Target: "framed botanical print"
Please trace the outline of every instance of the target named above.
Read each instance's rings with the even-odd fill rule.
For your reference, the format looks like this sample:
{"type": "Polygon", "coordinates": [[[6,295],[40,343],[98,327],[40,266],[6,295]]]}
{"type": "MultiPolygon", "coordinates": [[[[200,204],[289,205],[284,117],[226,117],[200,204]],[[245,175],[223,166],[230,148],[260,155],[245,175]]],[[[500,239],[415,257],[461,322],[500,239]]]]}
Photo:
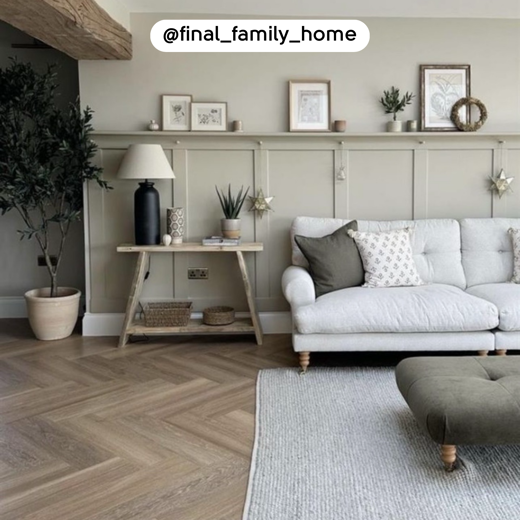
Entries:
{"type": "MultiPolygon", "coordinates": [[[[453,131],[458,130],[451,119],[451,111],[453,106],[459,99],[470,96],[470,65],[420,65],[421,98],[421,131],[453,131]]],[[[470,114],[464,107],[460,112],[461,122],[469,122],[470,114]]]]}
{"type": "Polygon", "coordinates": [[[223,102],[198,102],[196,103],[192,103],[191,110],[191,116],[192,124],[191,129],[194,131],[227,131],[227,103],[223,102]]]}
{"type": "Polygon", "coordinates": [[[179,131],[190,131],[190,114],[192,99],[192,95],[162,95],[162,130],[179,131]]]}
{"type": "Polygon", "coordinates": [[[330,131],[331,110],[331,84],[330,80],[293,80],[289,82],[289,119],[290,123],[289,127],[291,132],[326,132],[330,131]]]}

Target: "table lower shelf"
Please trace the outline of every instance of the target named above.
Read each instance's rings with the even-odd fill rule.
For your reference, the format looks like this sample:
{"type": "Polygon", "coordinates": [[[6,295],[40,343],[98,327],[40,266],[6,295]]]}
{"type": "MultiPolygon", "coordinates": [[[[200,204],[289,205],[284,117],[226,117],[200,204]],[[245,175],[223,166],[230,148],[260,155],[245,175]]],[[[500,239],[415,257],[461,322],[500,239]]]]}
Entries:
{"type": "Polygon", "coordinates": [[[254,334],[255,330],[253,326],[250,318],[236,319],[234,323],[227,325],[212,326],[203,324],[202,319],[191,319],[187,326],[165,327],[146,327],[143,320],[137,320],[130,325],[127,330],[127,334],[144,334],[148,335],[163,334],[228,334],[254,334]]]}

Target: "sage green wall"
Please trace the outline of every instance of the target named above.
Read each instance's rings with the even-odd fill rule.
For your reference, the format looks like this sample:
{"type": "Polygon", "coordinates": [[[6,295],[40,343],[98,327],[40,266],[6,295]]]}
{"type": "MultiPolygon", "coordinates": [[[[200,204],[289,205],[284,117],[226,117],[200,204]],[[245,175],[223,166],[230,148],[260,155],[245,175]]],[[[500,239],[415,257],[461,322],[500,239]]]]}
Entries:
{"type": "MultiPolygon", "coordinates": [[[[82,100],[96,110],[96,128],[102,130],[144,130],[149,119],[160,119],[160,94],[191,93],[197,101],[228,101],[229,119],[242,119],[246,131],[286,132],[288,125],[287,80],[302,78],[326,78],[332,80],[332,119],[347,119],[349,132],[381,131],[387,119],[377,101],[383,90],[393,85],[419,94],[419,64],[438,63],[469,63],[472,67],[472,93],[487,105],[490,117],[484,131],[520,131],[520,20],[448,19],[364,19],[371,32],[371,41],[366,49],[358,53],[327,54],[283,53],[248,54],[244,53],[160,53],[150,42],[150,30],[158,20],[172,18],[171,14],[134,14],[130,20],[134,43],[134,58],[130,62],[96,61],[80,62],[80,85],[82,100]]],[[[419,118],[418,100],[403,115],[404,119],[419,118]]]]}
{"type": "MultiPolygon", "coordinates": [[[[116,244],[133,240],[132,220],[134,183],[116,180],[117,168],[129,143],[156,142],[162,144],[176,174],[175,182],[159,182],[164,229],[165,208],[172,204],[187,207],[187,238],[194,241],[217,231],[220,212],[213,185],[245,185],[273,196],[273,213],[261,219],[248,212],[243,213],[244,239],[264,241],[266,251],[248,259],[259,309],[264,313],[287,310],[280,286],[281,273],[290,262],[289,228],[296,215],[368,219],[451,218],[519,215],[518,193],[499,200],[489,190],[488,176],[503,166],[511,175],[520,175],[520,135],[506,137],[503,132],[520,131],[520,22],[504,20],[365,19],[371,33],[371,44],[359,54],[161,54],[148,41],[152,24],[168,15],[133,15],[134,59],[129,62],[80,62],[80,88],[82,99],[96,110],[96,129],[121,131],[113,135],[100,133],[95,137],[101,149],[99,159],[115,189],[105,194],[95,186],[89,187],[90,312],[98,314],[123,312],[135,258],[115,253],[116,244]],[[469,63],[472,67],[473,94],[486,102],[490,116],[483,132],[476,135],[418,137],[411,133],[398,136],[284,136],[225,135],[217,137],[200,134],[179,137],[163,133],[130,135],[123,132],[143,130],[151,118],[160,119],[160,94],[189,93],[198,101],[228,101],[230,119],[242,119],[248,132],[281,132],[287,130],[287,81],[292,78],[325,78],[333,80],[333,118],[347,118],[349,132],[378,132],[387,120],[377,101],[383,89],[393,85],[419,93],[418,65],[422,63],[469,63]],[[341,163],[345,165],[348,179],[341,181],[335,176],[341,163]]],[[[193,254],[172,259],[170,255],[155,255],[143,299],[190,298],[198,311],[209,304],[225,303],[246,310],[242,289],[231,257],[193,254]],[[187,267],[210,267],[209,281],[187,281],[187,267]]],[[[403,119],[418,118],[418,102],[404,113],[403,119]]]]}
{"type": "MultiPolygon", "coordinates": [[[[20,216],[13,211],[0,217],[0,317],[19,315],[23,312],[24,306],[19,304],[17,297],[22,297],[27,290],[48,285],[49,281],[46,268],[37,267],[37,256],[40,252],[36,241],[20,241],[17,232],[22,226],[20,216]]],[[[65,107],[79,95],[77,62],[61,53],[52,49],[41,50],[21,49],[11,49],[11,43],[32,43],[32,39],[24,33],[5,23],[0,22],[0,68],[9,64],[9,57],[16,56],[20,61],[30,62],[39,68],[46,67],[49,62],[58,64],[59,96],[57,100],[58,105],[65,107]]],[[[84,259],[83,228],[81,222],[72,228],[62,266],[60,283],[84,289],[84,259]]]]}

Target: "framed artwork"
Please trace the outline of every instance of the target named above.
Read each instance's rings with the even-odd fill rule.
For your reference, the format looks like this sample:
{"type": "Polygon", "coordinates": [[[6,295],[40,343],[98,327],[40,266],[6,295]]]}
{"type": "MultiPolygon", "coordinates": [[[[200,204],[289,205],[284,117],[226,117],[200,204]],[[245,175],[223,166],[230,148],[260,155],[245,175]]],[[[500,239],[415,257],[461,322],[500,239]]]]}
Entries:
{"type": "MultiPolygon", "coordinates": [[[[451,120],[451,111],[453,106],[459,99],[470,96],[470,65],[420,65],[421,98],[421,131],[454,131],[458,129],[451,120]]],[[[460,112],[461,122],[468,123],[470,118],[469,112],[464,107],[460,112]]]]}
{"type": "Polygon", "coordinates": [[[223,102],[198,102],[191,105],[191,119],[192,123],[191,128],[194,131],[227,131],[227,103],[223,102]]]}
{"type": "Polygon", "coordinates": [[[190,131],[190,108],[192,101],[192,95],[162,95],[162,130],[179,131],[190,131]]]}
{"type": "Polygon", "coordinates": [[[331,110],[331,84],[330,80],[293,80],[289,82],[289,119],[290,123],[289,128],[291,132],[319,132],[321,131],[326,132],[330,131],[331,110]]]}

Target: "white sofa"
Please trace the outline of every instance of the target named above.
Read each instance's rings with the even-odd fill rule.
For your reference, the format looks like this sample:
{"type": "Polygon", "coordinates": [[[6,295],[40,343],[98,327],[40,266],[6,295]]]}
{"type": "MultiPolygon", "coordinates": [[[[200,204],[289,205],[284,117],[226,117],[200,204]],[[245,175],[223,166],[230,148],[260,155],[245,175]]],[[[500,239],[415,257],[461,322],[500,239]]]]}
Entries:
{"type": "Polygon", "coordinates": [[[283,293],[290,304],[293,320],[293,347],[300,355],[300,365],[305,371],[309,363],[310,353],[320,351],[477,351],[482,355],[493,350],[503,356],[508,349],[517,349],[520,345],[520,284],[509,283],[513,272],[513,255],[509,227],[520,228],[520,219],[432,219],[412,221],[370,221],[358,220],[358,230],[375,232],[408,227],[413,227],[412,246],[417,269],[427,285],[416,287],[378,288],[353,287],[332,292],[316,298],[313,281],[307,269],[308,263],[294,241],[294,235],[320,237],[329,234],[350,221],[342,219],[299,217],[294,220],[291,230],[292,265],[285,270],[282,280],[283,293]]]}

